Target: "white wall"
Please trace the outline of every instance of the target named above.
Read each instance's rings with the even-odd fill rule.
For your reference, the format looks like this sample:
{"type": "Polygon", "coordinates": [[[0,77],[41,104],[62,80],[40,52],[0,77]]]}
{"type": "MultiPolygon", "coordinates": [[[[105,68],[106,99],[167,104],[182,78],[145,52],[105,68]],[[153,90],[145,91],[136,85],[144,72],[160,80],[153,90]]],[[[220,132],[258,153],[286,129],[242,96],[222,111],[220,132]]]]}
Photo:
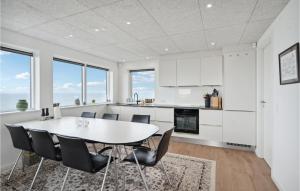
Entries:
{"type": "MultiPolygon", "coordinates": [[[[215,87],[222,95],[223,88],[222,86],[210,87],[159,87],[159,60],[150,60],[148,61],[144,61],[125,63],[119,65],[119,85],[120,89],[119,92],[119,101],[123,103],[127,101],[125,100],[130,96],[129,77],[129,71],[132,70],[142,69],[146,69],[155,68],[156,83],[155,94],[155,99],[156,99],[155,103],[168,104],[189,104],[204,105],[204,101],[203,96],[206,93],[211,93],[215,87]]],[[[199,58],[211,56],[215,56],[222,55],[222,51],[207,51],[205,52],[199,52],[169,55],[165,56],[161,56],[160,59],[168,59],[189,58],[199,58]]]]}
{"type": "MultiPolygon", "coordinates": [[[[44,41],[40,40],[1,28],[1,44],[13,48],[33,52],[35,57],[35,65],[36,71],[35,75],[37,84],[36,85],[36,90],[35,94],[37,99],[37,109],[44,107],[52,108],[53,100],[52,66],[52,58],[54,57],[65,58],[87,64],[108,68],[113,74],[113,95],[112,100],[115,101],[118,99],[118,66],[116,63],[88,54],[68,48],[60,46],[44,41]]],[[[17,155],[17,150],[13,148],[8,130],[2,125],[5,123],[12,123],[29,120],[39,119],[40,113],[39,111],[32,111],[28,112],[23,112],[0,114],[1,151],[1,169],[5,168],[12,164],[17,155]]],[[[106,108],[105,104],[95,106],[87,106],[66,108],[62,110],[62,115],[68,115],[79,116],[82,111],[95,111],[100,116],[106,108]]]]}
{"type": "Polygon", "coordinates": [[[258,42],[258,47],[262,48],[266,42],[271,41],[273,50],[273,66],[274,70],[273,77],[274,80],[273,85],[273,99],[274,117],[273,138],[272,171],[272,178],[280,190],[287,191],[300,191],[299,178],[300,158],[299,154],[300,150],[299,139],[300,124],[299,120],[300,116],[300,84],[280,85],[279,82],[279,69],[278,54],[297,42],[299,42],[299,32],[300,34],[299,25],[299,0],[291,0],[288,4],[264,34],[258,42]]]}

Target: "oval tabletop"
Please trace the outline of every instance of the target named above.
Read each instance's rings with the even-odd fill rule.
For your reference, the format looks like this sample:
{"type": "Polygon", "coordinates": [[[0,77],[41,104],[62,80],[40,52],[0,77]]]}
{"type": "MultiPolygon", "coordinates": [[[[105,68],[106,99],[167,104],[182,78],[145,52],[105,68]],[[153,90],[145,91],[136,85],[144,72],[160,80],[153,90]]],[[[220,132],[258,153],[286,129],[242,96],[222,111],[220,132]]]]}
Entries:
{"type": "Polygon", "coordinates": [[[60,119],[55,119],[43,121],[33,121],[21,122],[14,125],[22,125],[26,129],[30,129],[45,130],[49,132],[54,134],[75,137],[107,144],[120,144],[131,143],[141,141],[146,139],[160,130],[157,126],[150,124],[136,123],[132,122],[120,121],[108,120],[96,118],[68,117],[64,117],[60,119]]]}

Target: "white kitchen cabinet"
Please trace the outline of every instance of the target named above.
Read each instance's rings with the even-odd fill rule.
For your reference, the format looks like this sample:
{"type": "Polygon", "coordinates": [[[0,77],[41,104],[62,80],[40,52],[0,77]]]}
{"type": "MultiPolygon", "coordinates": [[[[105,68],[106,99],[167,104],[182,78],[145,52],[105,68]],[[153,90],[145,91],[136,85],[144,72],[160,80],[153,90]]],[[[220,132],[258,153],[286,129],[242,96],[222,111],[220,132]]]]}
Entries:
{"type": "Polygon", "coordinates": [[[254,112],[232,111],[223,111],[223,142],[235,143],[239,144],[252,145],[256,145],[256,113],[254,112]]]}
{"type": "Polygon", "coordinates": [[[138,110],[137,112],[138,107],[133,107],[127,106],[129,107],[124,106],[120,106],[120,113],[119,120],[122,121],[131,121],[133,113],[134,114],[138,114],[138,110]]]}
{"type": "Polygon", "coordinates": [[[119,106],[110,105],[110,107],[109,105],[107,109],[108,113],[116,114],[120,114],[121,110],[121,107],[119,106]]]}
{"type": "Polygon", "coordinates": [[[200,109],[199,112],[199,123],[202,125],[209,125],[222,126],[222,120],[223,116],[222,115],[222,111],[220,110],[204,110],[200,109]]]}
{"type": "Polygon", "coordinates": [[[137,107],[137,114],[142,115],[150,115],[150,120],[152,121],[156,120],[155,113],[155,108],[141,107],[137,107]]]}
{"type": "Polygon", "coordinates": [[[222,126],[208,125],[200,125],[199,128],[199,135],[200,139],[207,140],[211,141],[222,142],[222,126]]]}
{"type": "Polygon", "coordinates": [[[254,51],[250,51],[246,52],[230,53],[224,55],[224,110],[236,110],[251,111],[255,111],[256,103],[256,57],[254,51]]]}
{"type": "Polygon", "coordinates": [[[201,68],[200,59],[179,59],[177,62],[177,86],[199,86],[201,85],[200,80],[200,72],[201,68]]]}
{"type": "Polygon", "coordinates": [[[155,109],[156,121],[169,122],[174,122],[174,108],[157,108],[155,109]]]}
{"type": "Polygon", "coordinates": [[[202,86],[217,85],[222,85],[223,83],[223,60],[222,56],[217,56],[215,57],[206,57],[201,59],[201,75],[200,73],[201,80],[201,84],[202,86]]]}
{"type": "Polygon", "coordinates": [[[176,86],[176,82],[177,76],[176,78],[177,72],[176,74],[177,70],[176,60],[161,60],[159,63],[159,85],[162,86],[176,86]]]}

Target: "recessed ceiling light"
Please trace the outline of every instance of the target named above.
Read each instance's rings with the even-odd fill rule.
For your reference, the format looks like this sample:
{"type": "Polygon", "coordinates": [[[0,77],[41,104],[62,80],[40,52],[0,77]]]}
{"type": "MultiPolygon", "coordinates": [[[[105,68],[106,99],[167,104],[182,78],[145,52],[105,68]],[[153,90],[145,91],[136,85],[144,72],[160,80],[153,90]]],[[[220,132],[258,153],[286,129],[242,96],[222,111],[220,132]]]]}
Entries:
{"type": "Polygon", "coordinates": [[[209,4],[206,5],[206,8],[212,8],[213,5],[209,3],[209,4]]]}
{"type": "Polygon", "coordinates": [[[166,51],[169,51],[169,49],[167,48],[163,49],[166,51]]]}
{"type": "Polygon", "coordinates": [[[215,46],[216,43],[214,42],[209,43],[212,45],[210,46],[215,46]]]}
{"type": "Polygon", "coordinates": [[[126,21],[126,24],[129,25],[132,23],[130,21],[126,21]]]}
{"type": "Polygon", "coordinates": [[[103,31],[107,31],[107,29],[103,27],[100,29],[103,31]]]}
{"type": "Polygon", "coordinates": [[[97,28],[94,29],[95,32],[99,32],[99,29],[97,28]]]}
{"type": "Polygon", "coordinates": [[[71,34],[66,37],[72,38],[74,36],[71,34]]]}

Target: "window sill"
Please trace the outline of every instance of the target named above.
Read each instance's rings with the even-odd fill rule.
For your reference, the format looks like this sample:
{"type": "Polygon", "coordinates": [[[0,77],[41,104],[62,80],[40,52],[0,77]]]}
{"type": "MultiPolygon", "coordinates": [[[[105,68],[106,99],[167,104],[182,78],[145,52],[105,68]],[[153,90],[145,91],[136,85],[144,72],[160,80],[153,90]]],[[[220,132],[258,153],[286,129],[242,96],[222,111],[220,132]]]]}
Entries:
{"type": "Polygon", "coordinates": [[[106,105],[112,103],[110,102],[104,102],[102,103],[90,104],[84,105],[80,105],[66,106],[62,106],[59,108],[64,109],[68,109],[77,108],[86,107],[101,106],[106,105]]]}
{"type": "Polygon", "coordinates": [[[19,115],[23,114],[30,113],[40,112],[40,110],[34,109],[28,109],[30,110],[22,111],[12,111],[2,112],[1,111],[0,116],[13,115],[19,115]]]}

